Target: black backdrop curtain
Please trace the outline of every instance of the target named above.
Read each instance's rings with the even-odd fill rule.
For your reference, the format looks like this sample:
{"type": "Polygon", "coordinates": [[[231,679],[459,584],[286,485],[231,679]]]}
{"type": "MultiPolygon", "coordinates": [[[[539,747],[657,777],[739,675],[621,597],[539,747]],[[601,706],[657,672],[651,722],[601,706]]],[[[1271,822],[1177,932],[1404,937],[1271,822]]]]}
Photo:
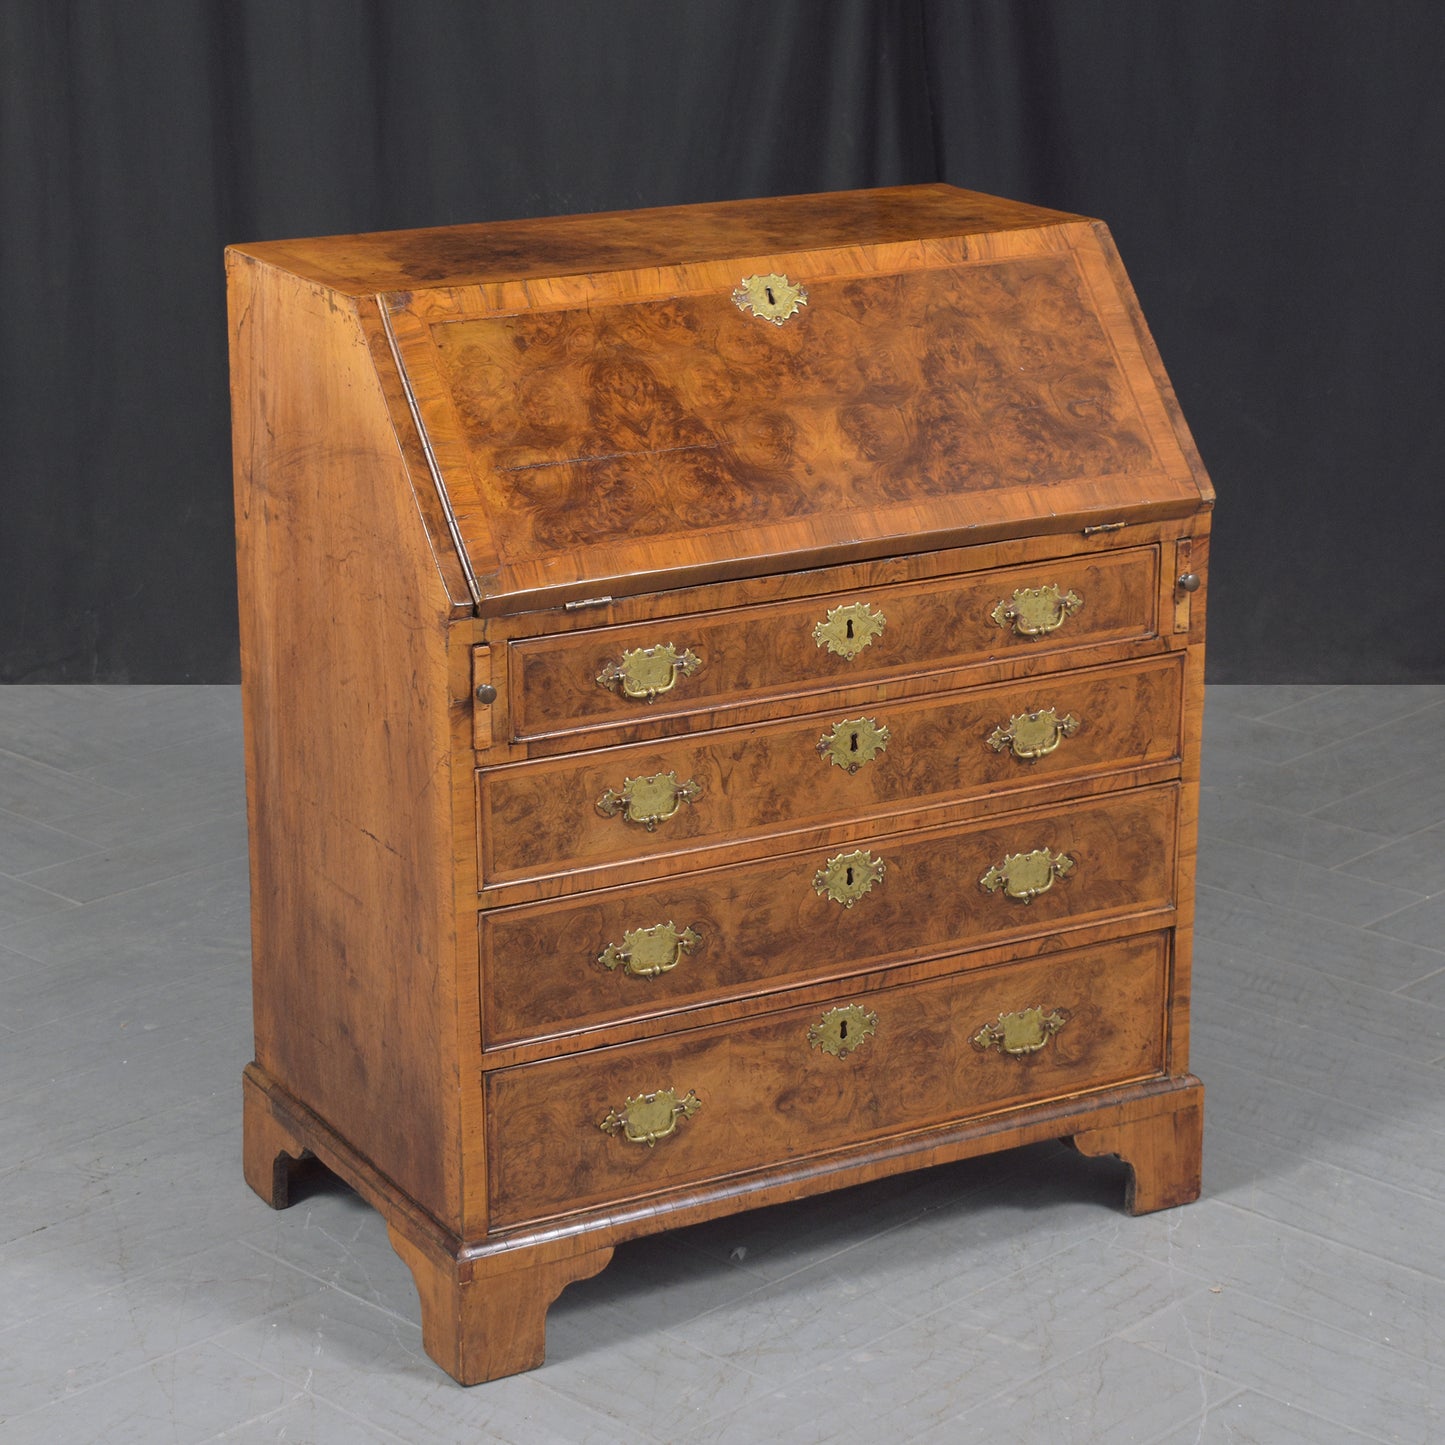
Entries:
{"type": "Polygon", "coordinates": [[[1442,279],[1445,8],[1438,0],[797,0],[504,0],[71,0],[0,0],[0,680],[17,681],[233,681],[236,666],[221,246],[236,241],[940,179],[1102,217],[1111,224],[1220,494],[1214,561],[1211,678],[1223,681],[1445,681],[1442,279]]]}

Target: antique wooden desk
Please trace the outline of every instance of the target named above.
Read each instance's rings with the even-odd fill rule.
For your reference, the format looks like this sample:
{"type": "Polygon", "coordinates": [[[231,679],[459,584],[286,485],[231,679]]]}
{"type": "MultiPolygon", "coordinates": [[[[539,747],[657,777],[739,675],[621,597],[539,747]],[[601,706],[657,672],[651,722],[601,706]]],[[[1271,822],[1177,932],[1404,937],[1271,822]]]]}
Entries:
{"type": "Polygon", "coordinates": [[[631,1236],[1043,1138],[1128,1161],[1136,1213],[1196,1197],[1203,1093],[1186,1062],[1209,486],[1106,229],[1096,222],[939,186],[924,187],[245,246],[229,252],[236,476],[253,905],[256,1060],[245,1072],[245,1177],[278,1208],[294,1161],[311,1152],[379,1208],[419,1287],[426,1348],[458,1380],[478,1382],[540,1363],[548,1303],[631,1236]]]}

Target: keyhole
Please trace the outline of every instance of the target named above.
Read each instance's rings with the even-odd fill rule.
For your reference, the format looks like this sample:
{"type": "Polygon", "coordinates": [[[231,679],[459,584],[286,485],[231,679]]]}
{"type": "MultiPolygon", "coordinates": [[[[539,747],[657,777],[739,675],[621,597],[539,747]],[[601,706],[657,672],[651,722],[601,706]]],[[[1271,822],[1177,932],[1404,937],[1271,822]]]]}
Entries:
{"type": "Polygon", "coordinates": [[[854,881],[854,870],[851,865],[846,868],[846,884],[851,887],[854,881]]]}
{"type": "Polygon", "coordinates": [[[775,306],[776,304],[773,289],[768,285],[765,289],[766,298],[769,306],[775,306]]]}
{"type": "Polygon", "coordinates": [[[845,634],[847,639],[853,639],[854,635],[854,623],[851,618],[846,620],[846,632],[845,634]]]}
{"type": "Polygon", "coordinates": [[[858,734],[854,732],[850,734],[850,752],[858,752],[858,734]]]}
{"type": "Polygon", "coordinates": [[[846,1040],[848,1032],[848,1023],[846,1019],[839,1022],[839,1036],[840,1042],[846,1040]]]}

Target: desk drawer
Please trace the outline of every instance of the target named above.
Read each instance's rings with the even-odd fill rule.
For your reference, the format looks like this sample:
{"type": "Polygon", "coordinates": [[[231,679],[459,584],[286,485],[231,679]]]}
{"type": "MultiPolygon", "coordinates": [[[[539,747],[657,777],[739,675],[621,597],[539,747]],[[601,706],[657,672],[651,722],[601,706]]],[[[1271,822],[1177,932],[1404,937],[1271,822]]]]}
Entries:
{"type": "Polygon", "coordinates": [[[763,725],[485,770],[478,781],[482,881],[494,884],[673,853],[866,816],[877,824],[925,805],[1036,787],[1042,783],[1175,759],[1179,755],[1182,658],[1164,655],[1146,662],[1024,680],[904,702],[888,702],[763,725]]]}
{"type": "Polygon", "coordinates": [[[1158,549],[1140,547],[914,583],[864,588],[807,599],[514,642],[509,649],[513,732],[521,740],[647,718],[674,716],[782,695],[816,692],[906,674],[957,668],[1018,654],[1035,655],[1154,635],[1156,627],[1158,549]],[[1045,596],[1015,598],[1041,589],[1045,596]]]}
{"type": "Polygon", "coordinates": [[[553,903],[490,910],[480,915],[483,1031],[488,1048],[711,1003],[757,992],[858,973],[887,963],[930,957],[1172,906],[1178,786],[1169,784],[967,825],[861,838],[847,846],[713,869],[658,882],[604,890],[553,903]],[[1009,894],[1027,891],[1017,880],[986,890],[982,880],[1006,858],[1045,849],[1067,861],[1034,880],[1048,886],[1026,903],[1009,894]],[[847,865],[829,862],[861,853],[850,889],[847,865]],[[868,870],[879,862],[883,875],[870,883],[868,870]],[[850,904],[833,893],[856,894],[850,904]]]}
{"type": "Polygon", "coordinates": [[[487,1135],[494,1224],[510,1225],[851,1148],[1001,1110],[1155,1075],[1163,1069],[1167,934],[1153,934],[1104,947],[838,999],[837,1005],[818,1005],[490,1073],[486,1077],[487,1135]]]}

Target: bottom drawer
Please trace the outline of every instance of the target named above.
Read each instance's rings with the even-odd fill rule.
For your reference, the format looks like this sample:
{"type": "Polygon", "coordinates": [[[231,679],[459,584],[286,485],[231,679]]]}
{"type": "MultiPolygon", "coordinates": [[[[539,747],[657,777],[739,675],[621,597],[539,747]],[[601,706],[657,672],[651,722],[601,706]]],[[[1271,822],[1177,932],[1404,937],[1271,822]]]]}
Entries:
{"type": "Polygon", "coordinates": [[[1155,934],[979,973],[952,976],[840,998],[838,1006],[795,1008],[661,1038],[491,1072],[485,1079],[492,1224],[513,1225],[835,1151],[1008,1108],[1156,1075],[1164,1068],[1164,1016],[1169,934],[1155,934]]]}

